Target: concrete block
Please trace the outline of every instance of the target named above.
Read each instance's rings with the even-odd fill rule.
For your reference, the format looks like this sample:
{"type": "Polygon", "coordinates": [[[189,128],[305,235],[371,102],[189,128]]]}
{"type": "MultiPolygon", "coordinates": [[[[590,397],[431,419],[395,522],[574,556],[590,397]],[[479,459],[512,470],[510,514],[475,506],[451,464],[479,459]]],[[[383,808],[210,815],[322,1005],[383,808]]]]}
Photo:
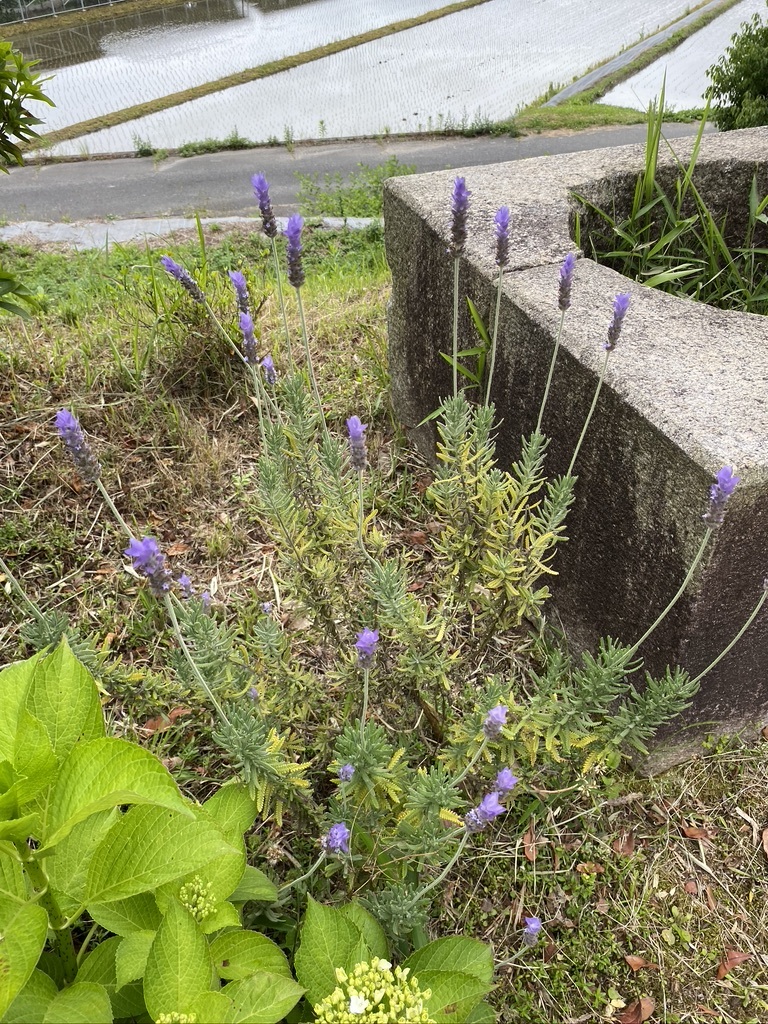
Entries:
{"type": "MultiPolygon", "coordinates": [[[[736,634],[759,596],[768,568],[768,317],[723,311],[641,286],[579,253],[571,309],[566,315],[561,352],[542,429],[551,438],[547,464],[552,475],[565,471],[594,393],[615,293],[629,291],[633,300],[618,347],[612,354],[597,411],[577,464],[577,500],[568,521],[569,542],[559,549],[553,604],[575,645],[592,645],[603,634],[631,643],[638,639],[679,587],[702,537],[710,484],[721,465],[733,465],[742,480],[689,590],[641,652],[654,673],[675,662],[696,675],[736,634]]],[[[499,417],[498,450],[502,467],[517,455],[521,436],[534,429],[560,316],[557,299],[559,263],[572,250],[578,193],[601,205],[626,210],[644,161],[644,146],[631,146],[392,179],[385,186],[385,236],[393,281],[389,320],[389,352],[394,404],[399,417],[426,458],[434,455],[434,427],[417,425],[451,390],[451,369],[438,353],[450,352],[452,325],[452,260],[448,253],[451,189],[455,176],[463,175],[472,194],[467,245],[461,264],[460,348],[477,342],[462,296],[470,296],[489,324],[495,299],[493,214],[503,204],[511,209],[510,265],[504,277],[497,364],[492,397],[499,417]]],[[[656,766],[676,761],[698,746],[703,734],[751,730],[768,723],[768,613],[759,617],[739,645],[704,680],[693,709],[663,735],[656,766]]],[[[704,137],[694,180],[712,209],[727,219],[729,239],[742,238],[749,187],[756,171],[761,197],[768,193],[768,127],[704,137]]],[[[678,164],[668,151],[660,159],[661,175],[673,178],[678,164]]],[[[582,245],[599,228],[587,215],[582,223],[582,245]]],[[[677,157],[686,162],[692,141],[675,142],[677,157]]]]}

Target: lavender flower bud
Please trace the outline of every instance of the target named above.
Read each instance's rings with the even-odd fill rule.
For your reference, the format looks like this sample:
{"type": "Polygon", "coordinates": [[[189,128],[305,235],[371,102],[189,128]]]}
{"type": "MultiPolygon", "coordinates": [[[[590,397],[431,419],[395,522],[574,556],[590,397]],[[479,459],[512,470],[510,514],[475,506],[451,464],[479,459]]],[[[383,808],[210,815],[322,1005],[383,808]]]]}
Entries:
{"type": "Polygon", "coordinates": [[[80,476],[85,482],[92,483],[99,479],[101,471],[99,462],[87,441],[84,433],[76,417],[66,409],[62,409],[56,414],[55,423],[58,433],[80,476]]]}
{"type": "Polygon", "coordinates": [[[502,733],[502,729],[506,722],[508,710],[506,706],[500,705],[489,711],[483,725],[483,732],[487,739],[492,740],[498,739],[502,733]]]}
{"type": "Polygon", "coordinates": [[[509,768],[503,768],[497,775],[495,783],[496,792],[500,796],[504,796],[513,790],[519,780],[514,776],[509,768]]]}
{"type": "Polygon", "coordinates": [[[477,809],[472,809],[465,815],[464,820],[465,828],[468,833],[477,833],[482,831],[485,829],[487,822],[480,818],[477,809]]]}
{"type": "Polygon", "coordinates": [[[229,276],[236,294],[239,311],[244,314],[249,314],[249,296],[246,281],[244,275],[238,271],[229,271],[229,276]]]}
{"type": "Polygon", "coordinates": [[[613,316],[608,329],[608,340],[603,346],[606,351],[612,351],[616,346],[631,299],[630,293],[616,294],[613,305],[613,316]]]}
{"type": "Polygon", "coordinates": [[[187,574],[183,574],[178,578],[177,582],[182,592],[182,596],[186,599],[192,598],[194,592],[191,579],[187,574]]]}
{"type": "Polygon", "coordinates": [[[132,538],[124,554],[132,559],[134,570],[148,578],[151,592],[158,598],[162,598],[170,589],[172,578],[170,573],[165,566],[165,557],[160,551],[156,541],[150,537],[145,537],[140,540],[132,538]]]}
{"type": "Polygon", "coordinates": [[[160,261],[166,271],[173,277],[185,288],[195,302],[204,303],[205,299],[203,292],[187,271],[179,265],[169,256],[163,256],[160,261]]]}
{"type": "Polygon", "coordinates": [[[338,776],[341,782],[347,782],[351,780],[355,771],[355,766],[349,763],[341,767],[338,772],[338,776]]]}
{"type": "Polygon", "coordinates": [[[241,312],[239,318],[240,327],[243,337],[243,348],[245,360],[250,364],[254,364],[258,361],[256,341],[254,331],[254,324],[251,316],[247,313],[241,312]]]}
{"type": "Polygon", "coordinates": [[[350,459],[353,469],[359,472],[364,472],[366,465],[366,458],[365,432],[367,429],[367,425],[363,424],[357,416],[352,416],[346,420],[350,446],[350,459]]]}
{"type": "Polygon", "coordinates": [[[248,690],[248,695],[251,701],[257,703],[259,699],[258,688],[252,685],[248,690]]]}
{"type": "Polygon", "coordinates": [[[509,234],[510,212],[508,207],[504,206],[497,211],[494,219],[496,238],[496,257],[495,262],[501,269],[507,265],[509,256],[509,234]]]}
{"type": "Polygon", "coordinates": [[[576,258],[573,253],[569,253],[565,258],[560,269],[560,273],[558,303],[559,309],[564,312],[570,308],[573,279],[576,265],[576,258]]]}
{"type": "Polygon", "coordinates": [[[532,946],[536,945],[540,933],[542,929],[542,922],[537,916],[523,918],[526,924],[523,930],[523,941],[526,946],[532,946]]]}
{"type": "Polygon", "coordinates": [[[467,832],[478,832],[483,830],[487,824],[491,822],[499,815],[505,813],[506,809],[499,803],[498,793],[493,792],[486,795],[477,807],[469,811],[464,820],[467,832]]]}
{"type": "Polygon", "coordinates": [[[452,222],[451,227],[451,251],[454,257],[458,257],[463,250],[467,239],[467,221],[470,193],[467,188],[463,177],[457,177],[454,182],[451,203],[452,222]]]}
{"type": "Polygon", "coordinates": [[[334,853],[349,853],[349,839],[351,834],[345,823],[342,822],[332,825],[327,834],[322,838],[321,843],[322,848],[327,852],[334,853]]]}
{"type": "Polygon", "coordinates": [[[278,232],[277,225],[271,204],[269,193],[269,184],[263,174],[256,174],[251,179],[254,192],[257,199],[262,219],[264,233],[270,238],[275,238],[278,232]]]}
{"type": "Polygon", "coordinates": [[[740,477],[734,476],[732,467],[725,466],[717,473],[716,482],[710,486],[710,505],[708,510],[702,518],[712,529],[721,525],[723,521],[727,502],[741,479],[740,477]]]}
{"type": "Polygon", "coordinates": [[[284,234],[288,240],[287,247],[288,278],[291,285],[295,288],[300,288],[304,282],[305,278],[302,266],[302,252],[301,235],[304,224],[303,218],[299,214],[294,214],[288,220],[284,234]]]}
{"type": "Polygon", "coordinates": [[[276,384],[277,376],[274,364],[271,356],[268,353],[261,361],[261,367],[263,368],[265,380],[270,386],[274,386],[276,384]]]}
{"type": "Polygon", "coordinates": [[[200,599],[203,611],[206,615],[210,615],[213,602],[212,596],[208,590],[206,590],[201,595],[200,599]]]}
{"type": "Polygon", "coordinates": [[[372,666],[379,638],[379,634],[378,630],[371,630],[366,627],[363,631],[357,634],[357,640],[354,646],[358,652],[358,666],[364,669],[368,669],[372,666]]]}

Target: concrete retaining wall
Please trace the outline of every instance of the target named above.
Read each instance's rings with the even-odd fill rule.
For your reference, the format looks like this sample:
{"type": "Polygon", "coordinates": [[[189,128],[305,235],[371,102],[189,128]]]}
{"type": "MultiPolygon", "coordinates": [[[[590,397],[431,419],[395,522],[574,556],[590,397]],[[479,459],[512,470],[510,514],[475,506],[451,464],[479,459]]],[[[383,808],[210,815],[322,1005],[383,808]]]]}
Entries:
{"type": "MultiPolygon", "coordinates": [[[[552,474],[565,472],[593,395],[615,293],[631,291],[632,303],[618,347],[612,354],[596,415],[577,464],[577,500],[568,522],[570,541],[559,550],[554,605],[575,644],[593,644],[601,634],[635,642],[678,588],[702,537],[710,483],[721,465],[732,465],[743,480],[689,592],[642,650],[649,668],[658,672],[668,663],[680,663],[695,675],[733,638],[759,596],[768,568],[768,317],[722,311],[643,287],[579,254],[571,309],[566,316],[562,349],[543,426],[551,440],[547,465],[552,474]]],[[[461,266],[461,293],[472,298],[487,323],[491,322],[495,290],[493,214],[502,204],[511,208],[512,239],[501,308],[500,345],[492,397],[502,422],[498,446],[501,467],[518,454],[520,437],[534,428],[559,319],[557,304],[559,265],[573,243],[577,191],[604,207],[626,208],[645,157],[641,145],[392,179],[385,186],[386,246],[394,281],[389,322],[390,364],[395,408],[425,456],[434,454],[434,427],[417,425],[451,390],[451,369],[438,353],[451,351],[453,262],[447,252],[453,178],[463,174],[472,193],[468,242],[461,266]]],[[[757,620],[739,646],[705,679],[694,708],[665,736],[666,758],[672,762],[700,741],[701,733],[753,729],[768,722],[768,613],[757,620]]],[[[757,169],[760,195],[768,194],[768,128],[704,137],[694,180],[713,209],[727,215],[733,239],[742,232],[749,186],[757,169]]],[[[460,348],[477,343],[462,301],[460,348]]],[[[674,175],[675,161],[669,153],[661,157],[662,174],[674,175]]],[[[686,161],[692,142],[676,142],[677,156],[686,161]]]]}

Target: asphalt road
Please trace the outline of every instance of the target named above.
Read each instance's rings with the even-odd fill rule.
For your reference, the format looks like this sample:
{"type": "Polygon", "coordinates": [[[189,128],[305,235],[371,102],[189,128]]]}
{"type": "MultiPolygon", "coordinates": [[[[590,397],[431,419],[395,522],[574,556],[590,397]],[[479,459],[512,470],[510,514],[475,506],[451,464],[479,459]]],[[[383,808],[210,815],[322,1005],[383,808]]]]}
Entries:
{"type": "MultiPolygon", "coordinates": [[[[374,167],[394,155],[403,164],[415,165],[419,172],[459,168],[545,155],[645,142],[646,126],[641,124],[569,133],[551,133],[518,138],[412,138],[399,140],[334,142],[296,145],[291,154],[282,147],[266,147],[187,158],[171,157],[157,163],[151,158],[115,158],[15,168],[0,180],[0,218],[11,223],[22,221],[102,221],[107,219],[201,215],[216,216],[249,215],[257,211],[250,183],[251,174],[262,171],[270,181],[273,204],[278,216],[295,212],[298,184],[294,173],[310,174],[339,173],[346,176],[362,162],[374,167]]],[[[695,134],[696,124],[665,124],[665,135],[671,139],[695,134]]]]}

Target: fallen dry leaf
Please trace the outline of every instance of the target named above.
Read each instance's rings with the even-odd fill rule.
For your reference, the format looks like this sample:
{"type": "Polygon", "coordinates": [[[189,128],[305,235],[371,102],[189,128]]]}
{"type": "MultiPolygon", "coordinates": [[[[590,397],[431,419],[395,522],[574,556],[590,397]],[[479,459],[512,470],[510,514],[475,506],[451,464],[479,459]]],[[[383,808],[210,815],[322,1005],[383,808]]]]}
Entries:
{"type": "Polygon", "coordinates": [[[696,1010],[700,1013],[706,1015],[715,1017],[720,1015],[719,1011],[712,1010],[712,1009],[702,1004],[696,1004],[696,1010]]]}
{"type": "Polygon", "coordinates": [[[609,910],[609,904],[604,893],[600,893],[595,906],[595,911],[603,915],[607,914],[609,910]]]}
{"type": "Polygon", "coordinates": [[[698,894],[698,885],[697,881],[693,880],[687,880],[684,884],[684,889],[686,893],[693,894],[698,894]]]}
{"type": "Polygon", "coordinates": [[[552,960],[555,955],[557,951],[557,947],[554,943],[550,941],[545,945],[543,952],[543,959],[544,963],[548,963],[552,960]]]}
{"type": "Polygon", "coordinates": [[[624,958],[634,973],[642,969],[652,969],[659,970],[659,965],[655,963],[647,961],[642,957],[634,955],[625,955],[624,958]]]}
{"type": "Polygon", "coordinates": [[[682,830],[684,835],[688,838],[695,839],[707,840],[711,839],[713,834],[712,831],[706,828],[698,826],[684,826],[682,830]]]}
{"type": "Polygon", "coordinates": [[[705,888],[706,899],[709,909],[713,912],[717,910],[717,904],[714,897],[711,887],[709,885],[705,885],[704,890],[705,888]]]}
{"type": "Polygon", "coordinates": [[[733,950],[726,950],[725,954],[718,966],[716,974],[718,980],[723,980],[731,970],[736,967],[752,958],[752,954],[748,954],[733,950]]]}
{"type": "Polygon", "coordinates": [[[762,848],[768,858],[768,827],[762,831],[762,848]]]}
{"type": "Polygon", "coordinates": [[[576,871],[581,874],[596,875],[605,873],[605,869],[603,865],[593,862],[582,862],[576,865],[576,871]]]}
{"type": "Polygon", "coordinates": [[[148,735],[165,731],[171,727],[179,717],[192,714],[192,708],[176,707],[169,712],[168,715],[161,715],[147,721],[139,730],[148,735]]]}
{"type": "Polygon", "coordinates": [[[655,1007],[655,1001],[649,997],[643,997],[629,1005],[620,1015],[617,1019],[618,1024],[642,1024],[650,1018],[654,1011],[655,1007]]]}
{"type": "Polygon", "coordinates": [[[423,530],[410,530],[402,532],[401,537],[405,543],[415,546],[423,546],[427,544],[428,540],[428,534],[423,530]]]}
{"type": "Polygon", "coordinates": [[[190,550],[191,546],[190,544],[183,542],[176,542],[166,547],[166,554],[170,556],[175,556],[183,554],[190,550]]]}
{"type": "Polygon", "coordinates": [[[613,842],[612,847],[614,851],[619,855],[628,857],[633,854],[635,846],[635,840],[633,831],[624,832],[613,842]]]}
{"type": "Polygon", "coordinates": [[[525,857],[531,863],[535,862],[537,854],[537,848],[533,830],[533,825],[531,824],[522,839],[525,857]]]}

